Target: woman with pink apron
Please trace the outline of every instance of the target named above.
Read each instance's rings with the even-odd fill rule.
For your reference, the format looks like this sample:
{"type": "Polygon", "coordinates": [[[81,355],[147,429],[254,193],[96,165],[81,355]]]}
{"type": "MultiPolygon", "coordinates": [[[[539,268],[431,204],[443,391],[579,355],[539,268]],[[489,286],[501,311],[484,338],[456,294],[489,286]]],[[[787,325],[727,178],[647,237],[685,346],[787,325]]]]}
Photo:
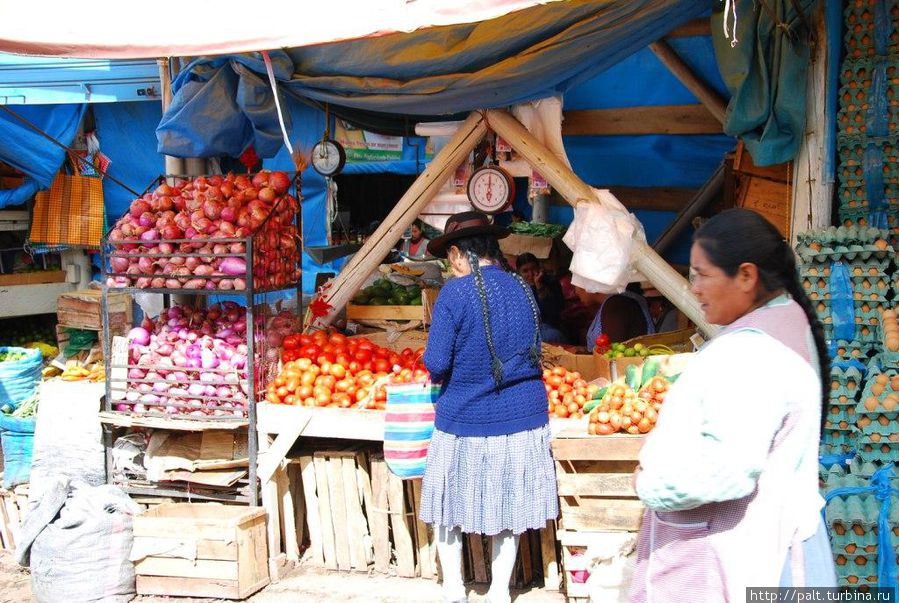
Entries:
{"type": "Polygon", "coordinates": [[[725,328],[694,357],[667,395],[657,425],[642,448],[636,479],[637,493],[648,508],[640,532],[637,569],[632,582],[631,602],[659,603],[689,601],[744,602],[749,587],[837,586],[832,555],[821,514],[824,502],[818,491],[818,454],[822,415],[828,397],[821,378],[829,378],[829,361],[821,326],[798,280],[793,250],[770,223],[751,210],[733,209],[712,218],[697,231],[691,253],[691,286],[708,321],[725,328]]]}

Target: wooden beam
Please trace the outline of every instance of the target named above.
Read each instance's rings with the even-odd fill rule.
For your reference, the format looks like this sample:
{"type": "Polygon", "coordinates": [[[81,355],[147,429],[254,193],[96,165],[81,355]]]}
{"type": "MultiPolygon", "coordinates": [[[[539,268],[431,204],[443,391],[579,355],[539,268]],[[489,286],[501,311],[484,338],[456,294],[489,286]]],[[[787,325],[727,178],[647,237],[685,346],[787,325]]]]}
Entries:
{"type": "Polygon", "coordinates": [[[596,110],[577,110],[565,112],[562,133],[566,136],[589,135],[703,134],[722,134],[722,123],[702,104],[679,105],[646,106],[596,110]]]}
{"type": "MultiPolygon", "coordinates": [[[[559,193],[571,205],[576,207],[579,202],[599,203],[599,199],[591,187],[578,178],[567,165],[541,143],[516,119],[509,113],[502,110],[490,109],[485,112],[486,120],[491,128],[511,145],[513,149],[547,180],[551,187],[559,193]]],[[[644,242],[634,239],[632,246],[632,265],[641,273],[667,298],[696,324],[698,329],[708,337],[717,332],[717,328],[706,321],[697,301],[690,291],[688,281],[644,242]]]]}
{"type": "Polygon", "coordinates": [[[331,324],[336,316],[356,292],[364,280],[377,266],[399,239],[404,231],[413,223],[423,209],[433,198],[452,173],[476,146],[487,132],[487,125],[481,112],[472,112],[448,142],[411,186],[371,236],[333,281],[326,298],[331,307],[325,316],[310,321],[306,326],[307,330],[326,327],[331,324]]]}
{"type": "Polygon", "coordinates": [[[648,45],[664,65],[704,104],[720,123],[724,123],[726,115],[726,103],[713,89],[694,73],[691,69],[666,42],[659,40],[648,45]]]}
{"type": "Polygon", "coordinates": [[[682,231],[688,227],[699,213],[718,196],[724,186],[725,174],[725,164],[722,163],[691,201],[682,207],[675,219],[659,236],[653,244],[653,249],[661,255],[675,241],[682,231]]]}
{"type": "Polygon", "coordinates": [[[709,17],[701,17],[690,20],[677,28],[666,34],[665,38],[673,38],[699,36],[707,36],[711,35],[711,26],[709,17]]]}

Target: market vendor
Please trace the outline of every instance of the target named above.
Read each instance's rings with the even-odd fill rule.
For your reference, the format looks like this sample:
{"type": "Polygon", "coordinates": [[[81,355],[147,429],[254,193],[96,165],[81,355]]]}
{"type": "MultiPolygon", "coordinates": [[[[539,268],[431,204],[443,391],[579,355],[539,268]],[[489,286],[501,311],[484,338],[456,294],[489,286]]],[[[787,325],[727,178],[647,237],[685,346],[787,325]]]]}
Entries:
{"type": "Polygon", "coordinates": [[[552,275],[544,271],[537,257],[533,253],[526,252],[517,256],[515,264],[516,270],[523,280],[530,286],[535,297],[540,311],[541,325],[541,337],[543,341],[567,343],[567,338],[562,330],[562,320],[561,316],[564,300],[562,289],[558,280],[552,275]]]}
{"type": "Polygon", "coordinates": [[[592,352],[596,339],[602,333],[606,333],[610,342],[622,342],[635,337],[655,333],[655,326],[646,301],[639,283],[630,283],[624,292],[617,294],[591,293],[579,287],[576,287],[578,297],[583,304],[590,308],[596,308],[595,316],[587,331],[585,344],[587,349],[592,352]]]}
{"type": "Polygon", "coordinates": [[[406,255],[410,258],[419,259],[427,257],[427,247],[430,240],[424,237],[424,224],[420,219],[416,219],[410,228],[411,237],[409,240],[406,255]]]}

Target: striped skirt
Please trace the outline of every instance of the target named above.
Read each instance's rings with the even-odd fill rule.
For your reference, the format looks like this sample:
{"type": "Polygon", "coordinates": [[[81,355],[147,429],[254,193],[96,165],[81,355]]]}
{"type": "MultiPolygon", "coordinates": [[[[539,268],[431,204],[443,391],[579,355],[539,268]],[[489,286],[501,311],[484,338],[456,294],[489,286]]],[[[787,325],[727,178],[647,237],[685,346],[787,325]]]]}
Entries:
{"type": "Polygon", "coordinates": [[[554,462],[550,450],[551,433],[547,425],[536,429],[502,436],[470,437],[452,435],[435,429],[429,448],[421,495],[420,519],[425,523],[460,528],[465,533],[497,534],[508,529],[517,535],[529,529],[543,528],[548,521],[558,516],[558,498],[554,462]]]}

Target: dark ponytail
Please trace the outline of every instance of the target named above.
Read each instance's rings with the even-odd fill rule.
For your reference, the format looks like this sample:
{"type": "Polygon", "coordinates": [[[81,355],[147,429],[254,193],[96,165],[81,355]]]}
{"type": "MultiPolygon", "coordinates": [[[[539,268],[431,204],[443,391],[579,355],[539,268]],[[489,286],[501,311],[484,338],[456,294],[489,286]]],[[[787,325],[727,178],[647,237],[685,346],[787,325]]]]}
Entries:
{"type": "Polygon", "coordinates": [[[743,262],[755,264],[758,270],[760,283],[769,293],[783,288],[804,311],[811,329],[819,362],[820,377],[822,382],[822,427],[829,407],[830,379],[830,357],[821,323],[810,300],[800,282],[793,249],[772,224],[756,212],[747,209],[735,208],[720,213],[701,226],[694,235],[694,242],[698,244],[712,263],[730,276],[734,276],[743,262]]]}

